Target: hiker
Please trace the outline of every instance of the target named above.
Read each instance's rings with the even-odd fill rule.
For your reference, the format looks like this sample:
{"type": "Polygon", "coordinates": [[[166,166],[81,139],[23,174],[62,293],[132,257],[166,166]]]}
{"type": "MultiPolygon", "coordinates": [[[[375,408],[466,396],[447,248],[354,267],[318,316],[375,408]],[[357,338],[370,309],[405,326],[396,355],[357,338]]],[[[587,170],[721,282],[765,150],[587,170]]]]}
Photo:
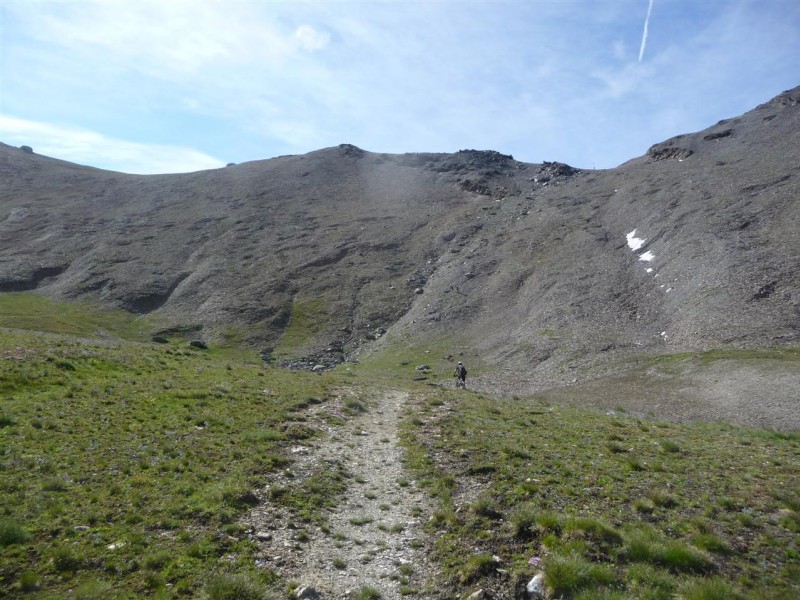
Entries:
{"type": "Polygon", "coordinates": [[[456,379],[456,387],[465,388],[465,383],[466,379],[467,371],[465,367],[461,361],[459,361],[454,371],[453,375],[456,379]]]}

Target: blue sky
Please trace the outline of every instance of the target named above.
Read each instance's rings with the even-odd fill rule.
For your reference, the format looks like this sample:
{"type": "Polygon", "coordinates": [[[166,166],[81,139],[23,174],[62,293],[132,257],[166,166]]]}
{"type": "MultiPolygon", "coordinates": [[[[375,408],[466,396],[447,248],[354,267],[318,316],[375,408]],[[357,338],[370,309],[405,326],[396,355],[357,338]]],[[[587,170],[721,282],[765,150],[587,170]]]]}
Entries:
{"type": "Polygon", "coordinates": [[[559,161],[583,168],[608,168],[645,153],[649,146],[677,134],[696,131],[743,112],[800,83],[800,2],[789,0],[479,0],[273,2],[264,0],[0,0],[0,141],[73,162],[133,173],[192,171],[348,143],[376,152],[451,152],[466,148],[499,150],[525,162],[559,161]]]}

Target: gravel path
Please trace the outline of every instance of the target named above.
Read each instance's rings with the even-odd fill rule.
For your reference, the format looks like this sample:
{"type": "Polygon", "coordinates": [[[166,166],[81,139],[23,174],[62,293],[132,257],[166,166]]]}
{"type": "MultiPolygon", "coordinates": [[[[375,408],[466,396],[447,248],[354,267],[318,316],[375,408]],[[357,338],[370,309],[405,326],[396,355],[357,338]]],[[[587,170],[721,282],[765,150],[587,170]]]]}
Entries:
{"type": "Polygon", "coordinates": [[[348,417],[345,426],[331,426],[321,419],[313,425],[324,429],[327,434],[323,439],[315,438],[314,445],[294,447],[291,486],[303,485],[303,479],[322,468],[343,468],[347,475],[347,491],[345,496],[329,514],[323,526],[307,526],[288,511],[267,501],[250,513],[247,520],[261,548],[259,566],[277,571],[288,581],[298,582],[298,589],[310,588],[324,600],[353,597],[364,587],[375,589],[383,600],[394,600],[406,597],[414,590],[423,598],[434,567],[425,555],[422,526],[430,516],[430,500],[404,474],[401,449],[398,445],[398,421],[408,394],[400,391],[385,391],[371,398],[368,410],[356,417],[348,417]]]}

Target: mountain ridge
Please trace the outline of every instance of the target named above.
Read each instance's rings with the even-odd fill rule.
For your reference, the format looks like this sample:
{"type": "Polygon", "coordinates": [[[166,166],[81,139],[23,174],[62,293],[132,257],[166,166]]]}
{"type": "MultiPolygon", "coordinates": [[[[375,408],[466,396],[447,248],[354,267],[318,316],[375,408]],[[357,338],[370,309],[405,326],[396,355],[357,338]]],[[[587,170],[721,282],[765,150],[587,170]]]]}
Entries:
{"type": "Polygon", "coordinates": [[[394,346],[464,347],[487,379],[533,381],[524,391],[590,380],[630,358],[716,349],[795,347],[800,340],[800,209],[796,149],[800,144],[800,87],[784,93],[741,116],[653,145],[647,153],[613,169],[585,170],[558,163],[524,163],[495,151],[462,150],[456,153],[381,154],[346,144],[309,153],[250,162],[209,171],[170,175],[128,175],[79,166],[0,145],[0,292],[31,291],[62,299],[84,299],[162,318],[177,330],[190,328],[209,341],[235,336],[285,364],[330,366],[394,346]]]}

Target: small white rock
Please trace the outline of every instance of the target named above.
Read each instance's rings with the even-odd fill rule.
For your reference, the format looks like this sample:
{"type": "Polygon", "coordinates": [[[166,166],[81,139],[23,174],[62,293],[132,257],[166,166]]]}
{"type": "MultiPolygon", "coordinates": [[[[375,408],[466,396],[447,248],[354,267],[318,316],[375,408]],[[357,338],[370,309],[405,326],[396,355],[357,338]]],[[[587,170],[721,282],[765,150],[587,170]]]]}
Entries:
{"type": "Polygon", "coordinates": [[[546,597],[546,591],[545,578],[543,573],[537,573],[527,585],[526,588],[529,597],[537,599],[544,598],[546,597]]]}

